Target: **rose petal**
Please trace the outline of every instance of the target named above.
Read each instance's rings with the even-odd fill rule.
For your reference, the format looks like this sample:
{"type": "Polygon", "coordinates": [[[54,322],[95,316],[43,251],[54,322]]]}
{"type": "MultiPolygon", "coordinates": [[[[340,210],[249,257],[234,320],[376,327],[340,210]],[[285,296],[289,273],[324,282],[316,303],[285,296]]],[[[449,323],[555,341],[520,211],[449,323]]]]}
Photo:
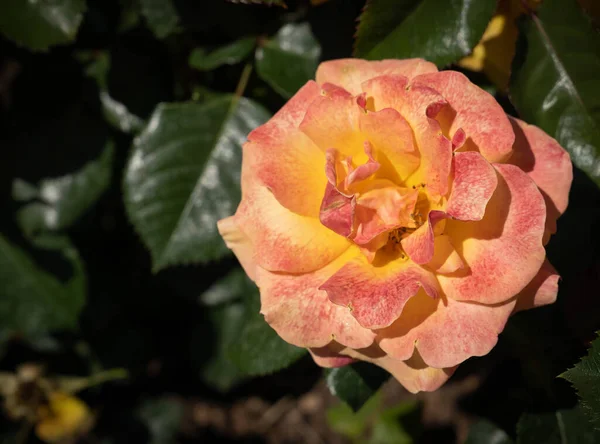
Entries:
{"type": "Polygon", "coordinates": [[[410,79],[422,73],[437,72],[437,68],[434,64],[421,59],[369,61],[351,58],[353,59],[342,59],[324,62],[319,65],[316,75],[316,83],[323,84],[327,82],[341,86],[350,92],[354,95],[360,94],[361,90],[361,84],[365,81],[378,76],[388,74],[397,74],[402,75],[410,79]]]}
{"type": "Polygon", "coordinates": [[[401,116],[399,112],[391,108],[387,108],[376,112],[369,111],[360,115],[359,120],[359,127],[365,138],[371,142],[377,154],[378,161],[382,166],[383,176],[398,183],[404,181],[419,167],[420,157],[413,141],[413,132],[407,121],[401,116]]]}
{"type": "Polygon", "coordinates": [[[551,234],[556,233],[556,219],[567,209],[569,193],[573,177],[573,170],[569,154],[551,137],[537,127],[526,123],[518,119],[509,117],[516,136],[513,155],[508,162],[518,166],[530,176],[541,190],[545,200],[547,209],[546,230],[551,234]]]}
{"type": "Polygon", "coordinates": [[[358,156],[362,159],[364,155],[364,140],[359,131],[358,121],[360,113],[364,113],[350,94],[329,94],[321,95],[310,104],[302,121],[299,126],[300,130],[307,136],[323,151],[333,147],[345,156],[358,156]]]}
{"type": "Polygon", "coordinates": [[[299,215],[283,207],[266,187],[256,185],[252,187],[246,187],[244,196],[236,213],[236,223],[243,228],[255,249],[255,257],[258,265],[271,271],[280,271],[292,273],[304,273],[316,270],[331,262],[349,247],[350,241],[322,225],[318,219],[299,215]]]}
{"type": "Polygon", "coordinates": [[[335,187],[331,183],[327,183],[325,193],[321,205],[319,219],[323,225],[341,236],[348,237],[352,232],[356,203],[355,198],[343,194],[335,187]]]}
{"type": "Polygon", "coordinates": [[[407,360],[397,360],[387,355],[376,345],[360,350],[355,350],[341,347],[331,344],[330,346],[311,350],[311,354],[316,363],[324,367],[345,365],[355,360],[370,362],[390,372],[409,392],[414,393],[421,391],[434,391],[446,382],[457,368],[433,368],[426,365],[417,351],[407,360]]]}
{"type": "Polygon", "coordinates": [[[371,265],[363,255],[359,255],[345,265],[323,284],[319,287],[327,292],[330,300],[334,303],[345,307],[363,327],[371,329],[386,327],[398,318],[406,302],[418,292],[421,287],[433,298],[438,297],[438,287],[437,282],[433,274],[408,260],[394,259],[383,265],[371,265]]]}
{"type": "Polygon", "coordinates": [[[450,120],[448,132],[450,139],[461,128],[472,141],[487,160],[491,162],[501,162],[509,158],[514,140],[514,134],[506,115],[493,96],[472,83],[466,76],[459,72],[453,71],[441,71],[443,72],[424,74],[416,77],[413,81],[413,85],[422,85],[432,88],[440,93],[449,103],[456,115],[450,120]]]}
{"type": "Polygon", "coordinates": [[[378,342],[383,350],[396,359],[406,359],[413,356],[415,346],[427,365],[438,368],[452,367],[459,364],[471,356],[484,356],[496,345],[498,335],[502,330],[516,302],[514,299],[501,305],[491,306],[456,301],[449,298],[430,299],[424,292],[420,292],[408,302],[400,316],[389,328],[379,331],[378,342]]]}
{"type": "Polygon", "coordinates": [[[421,165],[418,171],[412,176],[417,183],[426,182],[428,191],[436,198],[447,194],[452,157],[452,144],[443,134],[439,124],[434,118],[436,114],[445,103],[444,99],[433,89],[423,86],[409,86],[407,77],[386,75],[369,80],[362,85],[363,90],[369,97],[373,98],[373,105],[376,111],[391,107],[397,110],[409,123],[414,133],[421,159],[421,165]]]}
{"type": "Polygon", "coordinates": [[[326,182],[322,167],[324,160],[323,153],[298,127],[310,103],[320,96],[320,90],[315,82],[308,82],[268,122],[251,132],[248,137],[249,142],[244,145],[243,156],[245,181],[258,181],[268,187],[283,206],[301,215],[318,217],[319,205],[326,182]],[[303,193],[297,193],[300,188],[303,193]]]}
{"type": "Polygon", "coordinates": [[[418,196],[418,191],[410,189],[388,186],[390,187],[376,188],[368,191],[360,196],[356,203],[355,221],[356,233],[352,238],[354,242],[360,245],[364,245],[368,243],[377,236],[385,232],[401,226],[405,226],[411,221],[410,216],[414,209],[418,196]]]}
{"type": "Polygon", "coordinates": [[[466,222],[447,220],[445,231],[450,237],[454,246],[469,268],[468,272],[445,276],[439,274],[438,279],[445,294],[456,300],[471,301],[486,304],[497,304],[515,296],[532,280],[544,261],[545,251],[542,242],[546,212],[543,198],[534,182],[520,169],[512,165],[494,164],[498,174],[498,184],[492,197],[488,203],[485,215],[480,222],[466,222]]]}
{"type": "Polygon", "coordinates": [[[404,250],[411,259],[414,262],[421,265],[429,263],[433,259],[434,253],[434,228],[435,224],[446,217],[446,213],[435,210],[429,212],[427,220],[423,225],[410,235],[402,240],[401,244],[404,250]]]}
{"type": "Polygon", "coordinates": [[[437,273],[446,274],[455,272],[465,267],[464,263],[454,248],[448,235],[437,235],[434,240],[434,254],[432,260],[426,266],[437,273]]]}
{"type": "Polygon", "coordinates": [[[373,341],[375,334],[371,331],[360,326],[347,309],[334,304],[328,298],[327,293],[318,288],[357,253],[353,247],[350,250],[326,266],[314,272],[300,275],[295,275],[274,273],[258,268],[257,279],[261,294],[261,312],[267,321],[285,341],[300,347],[323,347],[333,339],[338,342],[352,348],[368,347],[373,341]]]}
{"type": "Polygon", "coordinates": [[[554,303],[556,301],[558,290],[558,281],[560,277],[557,272],[547,259],[546,259],[537,274],[533,279],[521,292],[518,297],[514,312],[516,312],[554,303]]]}
{"type": "Polygon", "coordinates": [[[460,152],[454,154],[454,180],[452,184],[452,190],[447,205],[446,210],[447,214],[457,219],[471,221],[477,221],[482,219],[485,213],[485,209],[489,200],[492,196],[497,185],[497,177],[494,169],[478,152],[460,152]]]}
{"type": "Polygon", "coordinates": [[[244,270],[250,279],[254,281],[256,276],[256,261],[254,255],[254,249],[249,239],[240,229],[235,220],[235,216],[231,216],[217,222],[217,227],[219,232],[226,244],[228,248],[232,250],[238,259],[244,270]]]}

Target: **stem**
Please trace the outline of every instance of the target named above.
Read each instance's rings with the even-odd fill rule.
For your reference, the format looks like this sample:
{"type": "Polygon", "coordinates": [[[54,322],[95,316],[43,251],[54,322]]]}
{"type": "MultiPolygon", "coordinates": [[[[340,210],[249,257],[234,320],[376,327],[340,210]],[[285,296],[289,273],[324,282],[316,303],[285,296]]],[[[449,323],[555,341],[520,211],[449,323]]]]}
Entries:
{"type": "Polygon", "coordinates": [[[237,86],[235,92],[235,96],[237,100],[243,95],[249,80],[251,74],[253,69],[252,63],[247,63],[244,67],[237,86]]]}

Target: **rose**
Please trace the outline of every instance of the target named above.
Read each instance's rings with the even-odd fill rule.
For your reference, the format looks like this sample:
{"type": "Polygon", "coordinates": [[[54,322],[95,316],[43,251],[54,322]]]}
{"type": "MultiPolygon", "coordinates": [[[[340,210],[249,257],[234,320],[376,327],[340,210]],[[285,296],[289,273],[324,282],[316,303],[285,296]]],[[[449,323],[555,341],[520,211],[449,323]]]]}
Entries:
{"type": "Polygon", "coordinates": [[[269,122],[251,132],[243,149],[242,200],[236,214],[219,222],[219,232],[261,290],[261,310],[267,322],[287,342],[309,349],[318,365],[334,368],[358,360],[370,361],[390,371],[409,391],[434,390],[446,381],[460,363],[472,356],[486,355],[494,346],[509,316],[516,311],[553,302],[556,298],[558,275],[545,258],[544,245],[556,228],[556,219],[566,209],[572,174],[570,158],[557,142],[538,128],[507,116],[491,95],[471,83],[464,75],[453,71],[438,72],[433,64],[419,59],[372,62],[350,59],[325,62],[319,66],[315,82],[308,82],[269,122]]]}

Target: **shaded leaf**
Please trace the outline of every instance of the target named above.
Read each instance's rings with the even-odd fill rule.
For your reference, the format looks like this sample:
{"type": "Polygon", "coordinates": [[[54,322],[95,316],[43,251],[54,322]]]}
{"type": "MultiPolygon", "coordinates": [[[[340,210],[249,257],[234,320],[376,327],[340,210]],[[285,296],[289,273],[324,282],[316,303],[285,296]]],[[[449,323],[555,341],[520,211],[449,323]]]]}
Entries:
{"type": "Polygon", "coordinates": [[[441,67],[446,66],[469,54],[481,38],[496,8],[496,0],[447,0],[441,8],[439,0],[370,0],[361,16],[356,35],[355,56],[375,60],[394,58],[400,59],[418,57],[426,59],[441,67]]]}
{"type": "Polygon", "coordinates": [[[162,39],[176,31],[179,24],[179,17],[176,9],[173,0],[140,0],[141,12],[145,18],[149,28],[150,28],[157,38],[162,39]]]}
{"type": "Polygon", "coordinates": [[[68,275],[61,279],[55,276],[39,265],[25,251],[10,243],[4,236],[0,235],[0,337],[5,338],[7,334],[17,333],[27,337],[39,336],[54,330],[76,330],[79,313],[84,304],[86,281],[83,267],[76,249],[63,237],[48,237],[39,239],[38,246],[53,250],[60,258],[57,262],[64,261],[68,275]]]}
{"type": "Polygon", "coordinates": [[[465,444],[512,444],[513,440],[509,437],[507,433],[491,422],[484,419],[480,419],[471,426],[465,444]]]}
{"type": "Polygon", "coordinates": [[[600,337],[593,341],[586,357],[582,358],[582,360],[572,368],[560,375],[560,376],[570,381],[580,397],[583,409],[590,419],[595,425],[600,425],[600,337]]]}
{"type": "Polygon", "coordinates": [[[30,238],[42,231],[50,231],[63,230],[69,227],[78,220],[80,216],[92,206],[110,185],[114,152],[113,142],[108,142],[99,158],[90,162],[78,171],[58,178],[44,179],[35,187],[20,179],[16,179],[13,183],[13,198],[20,201],[37,199],[36,201],[28,204],[19,210],[17,217],[21,228],[26,235],[30,238]]]}
{"type": "MultiPolygon", "coordinates": [[[[405,428],[401,419],[409,413],[415,412],[416,403],[412,402],[405,402],[384,411],[377,417],[372,429],[371,436],[369,440],[369,444],[410,444],[414,442],[412,437],[405,428]]],[[[417,421],[412,420],[413,423],[417,421]]]]}
{"type": "Polygon", "coordinates": [[[192,341],[192,359],[199,371],[201,379],[210,386],[220,391],[225,392],[229,390],[236,384],[243,379],[243,375],[235,364],[231,361],[229,351],[231,346],[240,340],[240,331],[244,316],[245,310],[244,304],[239,302],[216,306],[211,308],[208,313],[210,328],[210,333],[202,326],[194,330],[192,341]]]}
{"type": "Polygon", "coordinates": [[[108,91],[108,75],[110,68],[111,61],[109,53],[104,50],[99,52],[82,52],[78,54],[79,58],[83,61],[91,61],[86,67],[85,72],[87,76],[95,80],[99,88],[99,97],[105,119],[111,126],[126,133],[136,133],[140,131],[144,125],[144,121],[139,117],[130,112],[124,104],[112,98],[108,91]]]}
{"type": "Polygon", "coordinates": [[[203,71],[209,71],[224,65],[233,65],[243,60],[250,55],[256,44],[256,38],[252,37],[248,37],[237,40],[230,44],[219,48],[207,54],[205,50],[201,48],[195,48],[190,54],[188,62],[191,67],[203,71]]]}
{"type": "Polygon", "coordinates": [[[580,407],[577,406],[571,409],[567,409],[546,413],[526,413],[522,415],[517,425],[517,444],[530,444],[534,443],[555,444],[565,444],[569,443],[586,444],[592,444],[600,442],[600,431],[594,429],[580,407]]]}
{"type": "Polygon", "coordinates": [[[328,409],[326,413],[327,424],[335,431],[353,440],[360,438],[367,430],[371,420],[378,412],[381,408],[383,400],[381,392],[377,392],[375,395],[371,396],[365,404],[357,411],[353,411],[348,404],[342,402],[328,409]]]}
{"type": "Polygon", "coordinates": [[[169,444],[177,442],[176,437],[177,433],[179,432],[184,413],[184,405],[175,399],[164,397],[162,398],[145,400],[137,410],[137,415],[148,429],[150,436],[149,444],[169,444]]]}
{"type": "Polygon", "coordinates": [[[513,66],[509,90],[511,100],[524,120],[541,128],[556,139],[570,154],[574,164],[590,176],[596,183],[600,185],[600,95],[596,94],[600,87],[600,36],[592,29],[588,19],[573,0],[548,0],[543,2],[537,14],[520,21],[521,33],[513,66]]]}
{"type": "Polygon", "coordinates": [[[132,153],[125,172],[124,185],[125,205],[129,218],[151,252],[154,271],[159,270],[170,265],[209,261],[230,254],[217,231],[216,222],[232,214],[240,200],[240,181],[241,147],[250,131],[270,118],[266,110],[251,100],[225,95],[205,103],[162,104],[157,107],[148,124],[134,141],[132,153]]]}
{"type": "Polygon", "coordinates": [[[248,289],[250,292],[254,291],[248,283],[248,279],[244,271],[238,268],[231,272],[214,284],[199,297],[200,304],[206,306],[215,306],[242,299],[247,296],[248,289]]]}
{"type": "Polygon", "coordinates": [[[307,22],[302,24],[287,24],[280,29],[273,40],[269,40],[256,50],[256,66],[258,75],[272,86],[274,90],[284,97],[288,98],[294,95],[307,81],[314,79],[321,51],[320,45],[314,37],[307,22]]]}
{"type": "Polygon", "coordinates": [[[260,311],[260,299],[256,285],[245,276],[245,288],[241,296],[245,302],[245,310],[241,328],[236,341],[231,344],[229,355],[233,363],[247,376],[253,376],[269,374],[287,367],[306,354],[307,350],[289,344],[279,337],[275,331],[268,325],[260,311]]]}
{"type": "Polygon", "coordinates": [[[389,377],[389,373],[382,369],[369,363],[362,362],[358,362],[343,367],[330,369],[325,370],[325,377],[327,385],[332,394],[338,397],[349,405],[355,411],[361,408],[367,401],[389,377]]]}
{"type": "Polygon", "coordinates": [[[86,0],[50,0],[40,1],[2,0],[2,13],[0,13],[0,31],[18,44],[33,50],[47,50],[50,46],[72,42],[75,38],[86,8],[86,0]]]}

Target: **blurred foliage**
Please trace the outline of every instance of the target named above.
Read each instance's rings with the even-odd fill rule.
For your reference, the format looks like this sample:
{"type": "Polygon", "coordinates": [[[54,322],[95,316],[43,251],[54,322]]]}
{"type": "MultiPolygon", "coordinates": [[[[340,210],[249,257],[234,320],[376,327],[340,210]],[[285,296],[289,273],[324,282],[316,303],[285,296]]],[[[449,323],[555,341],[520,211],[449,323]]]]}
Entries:
{"type": "Polygon", "coordinates": [[[282,341],[260,315],[258,289],[244,274],[216,232],[216,221],[233,213],[239,201],[241,147],[250,131],[270,118],[314,74],[320,61],[354,55],[369,59],[423,57],[443,68],[459,69],[497,98],[507,112],[543,128],[568,149],[577,168],[569,206],[546,250],[562,277],[557,304],[512,317],[492,354],[461,364],[449,385],[477,377],[481,385],[458,399],[456,408],[468,415],[471,429],[461,435],[470,444],[497,442],[538,443],[599,441],[589,417],[598,425],[598,340],[581,361],[600,326],[600,190],[600,119],[599,108],[600,54],[597,1],[558,0],[522,3],[505,0],[449,0],[441,9],[437,0],[265,0],[231,2],[224,0],[5,0],[0,7],[0,203],[0,381],[4,398],[4,415],[0,420],[0,442],[76,442],[91,444],[225,442],[232,422],[218,430],[194,425],[194,402],[199,399],[235,409],[237,401],[254,396],[276,403],[269,412],[281,409],[278,400],[301,397],[317,389],[320,378],[344,402],[320,411],[332,430],[352,443],[451,442],[456,437],[419,420],[427,414],[416,402],[444,405],[452,395],[441,388],[439,398],[388,399],[388,373],[365,362],[320,372],[305,351],[282,341]],[[23,381],[19,369],[31,362],[46,369],[23,381]],[[28,414],[12,415],[7,403],[28,414]]]}

